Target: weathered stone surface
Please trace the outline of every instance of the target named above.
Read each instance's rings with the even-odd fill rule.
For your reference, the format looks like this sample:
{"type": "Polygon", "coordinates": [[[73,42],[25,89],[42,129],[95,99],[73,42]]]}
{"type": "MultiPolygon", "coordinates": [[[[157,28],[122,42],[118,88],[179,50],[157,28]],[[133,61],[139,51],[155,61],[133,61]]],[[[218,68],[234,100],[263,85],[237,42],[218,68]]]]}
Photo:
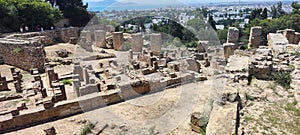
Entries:
{"type": "Polygon", "coordinates": [[[296,30],[290,29],[285,29],[283,33],[283,34],[286,38],[287,39],[289,44],[293,44],[294,43],[295,31],[296,30]]]}
{"type": "Polygon", "coordinates": [[[143,38],[141,33],[135,33],[137,34],[132,34],[132,39],[131,40],[132,46],[131,47],[133,48],[131,48],[133,52],[142,52],[143,46],[143,38]]]}
{"type": "Polygon", "coordinates": [[[113,35],[113,48],[118,51],[120,51],[124,50],[124,37],[122,32],[114,32],[113,35]]]}
{"type": "Polygon", "coordinates": [[[208,124],[206,130],[206,134],[209,135],[230,135],[234,133],[235,133],[235,124],[236,120],[237,104],[235,104],[231,103],[224,106],[214,106],[214,107],[210,115],[209,123],[208,124]]]}
{"type": "Polygon", "coordinates": [[[227,43],[234,43],[237,47],[238,45],[239,33],[239,29],[238,29],[235,27],[229,27],[227,37],[227,43]]]}
{"type": "Polygon", "coordinates": [[[289,41],[281,34],[269,33],[267,37],[268,41],[268,47],[271,48],[278,46],[282,46],[283,44],[283,46],[287,45],[289,41]]]}
{"type": "Polygon", "coordinates": [[[98,47],[102,48],[106,48],[106,31],[102,30],[97,30],[97,32],[96,30],[94,34],[95,36],[95,46],[98,47]]]}
{"type": "Polygon", "coordinates": [[[258,46],[260,46],[261,41],[262,27],[258,26],[256,27],[251,27],[250,33],[249,40],[248,48],[258,48],[258,46]]]}
{"type": "Polygon", "coordinates": [[[44,66],[45,60],[44,47],[42,46],[38,46],[29,42],[23,41],[18,42],[14,41],[10,41],[8,42],[7,43],[5,39],[0,39],[0,57],[4,58],[4,63],[15,66],[24,70],[28,71],[32,68],[37,68],[39,72],[44,72],[44,66]]]}
{"type": "Polygon", "coordinates": [[[151,42],[151,51],[152,51],[154,55],[159,56],[161,51],[162,42],[162,38],[160,33],[152,33],[150,38],[151,42]]]}
{"type": "Polygon", "coordinates": [[[234,43],[225,43],[223,44],[224,50],[224,56],[227,61],[228,59],[231,55],[234,55],[234,52],[235,48],[236,48],[234,43]]]}
{"type": "Polygon", "coordinates": [[[199,41],[198,44],[198,52],[201,53],[205,53],[206,52],[208,48],[208,43],[210,42],[206,41],[199,41]]]}
{"type": "Polygon", "coordinates": [[[70,52],[69,52],[65,49],[58,49],[60,50],[56,51],[56,54],[60,57],[64,58],[68,57],[68,56],[70,52]]]}
{"type": "Polygon", "coordinates": [[[56,131],[54,127],[49,128],[45,129],[44,128],[44,132],[47,134],[45,135],[56,135],[56,131]]]}

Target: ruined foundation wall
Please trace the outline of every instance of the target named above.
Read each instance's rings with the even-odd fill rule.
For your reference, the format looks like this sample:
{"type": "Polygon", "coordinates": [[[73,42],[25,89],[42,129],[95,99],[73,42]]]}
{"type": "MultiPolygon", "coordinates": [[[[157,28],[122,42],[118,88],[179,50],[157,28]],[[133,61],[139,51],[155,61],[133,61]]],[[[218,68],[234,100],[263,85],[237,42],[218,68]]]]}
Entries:
{"type": "Polygon", "coordinates": [[[189,73],[185,73],[180,75],[180,77],[161,81],[142,82],[139,80],[137,80],[120,85],[120,89],[113,90],[106,92],[108,93],[91,94],[84,96],[80,97],[77,99],[72,100],[58,103],[53,107],[47,110],[42,107],[34,110],[25,110],[20,112],[20,115],[14,116],[15,117],[8,116],[4,119],[0,119],[0,133],[5,132],[11,129],[27,126],[34,123],[43,122],[56,118],[61,118],[83,112],[102,107],[116,103],[124,101],[124,99],[128,99],[152,91],[162,90],[168,86],[174,86],[172,85],[188,82],[195,80],[194,76],[189,73]]]}
{"type": "Polygon", "coordinates": [[[45,58],[44,50],[43,46],[38,46],[37,43],[21,42],[14,42],[2,40],[1,42],[0,40],[0,57],[2,57],[4,59],[4,63],[20,68],[27,71],[30,71],[31,68],[36,68],[41,72],[45,71],[44,70],[44,66],[45,58]]]}

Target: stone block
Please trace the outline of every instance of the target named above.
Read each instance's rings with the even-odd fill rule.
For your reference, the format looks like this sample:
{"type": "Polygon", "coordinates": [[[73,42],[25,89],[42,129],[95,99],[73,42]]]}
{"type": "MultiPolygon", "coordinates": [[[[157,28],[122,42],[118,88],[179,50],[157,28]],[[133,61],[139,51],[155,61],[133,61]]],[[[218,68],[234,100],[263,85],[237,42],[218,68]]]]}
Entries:
{"type": "Polygon", "coordinates": [[[102,30],[97,30],[97,32],[96,30],[94,34],[95,36],[95,46],[98,47],[102,48],[106,48],[106,31],[102,30]]]}
{"type": "Polygon", "coordinates": [[[122,32],[114,32],[113,35],[113,47],[116,51],[120,51],[124,50],[124,37],[122,32]]]}
{"type": "Polygon", "coordinates": [[[151,42],[150,46],[151,44],[151,51],[152,51],[154,55],[159,56],[161,52],[162,42],[162,37],[160,33],[152,33],[150,37],[151,42]]]}
{"type": "Polygon", "coordinates": [[[137,34],[132,34],[132,39],[131,40],[132,46],[131,47],[133,48],[131,48],[133,52],[142,52],[143,48],[143,38],[141,33],[135,33],[137,34]]]}

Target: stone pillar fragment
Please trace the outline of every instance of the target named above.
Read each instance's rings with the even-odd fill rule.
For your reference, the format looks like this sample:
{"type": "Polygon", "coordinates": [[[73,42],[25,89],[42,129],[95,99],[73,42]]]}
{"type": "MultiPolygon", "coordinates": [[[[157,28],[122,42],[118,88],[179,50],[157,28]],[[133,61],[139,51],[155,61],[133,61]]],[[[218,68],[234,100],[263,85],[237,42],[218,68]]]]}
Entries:
{"type": "Polygon", "coordinates": [[[260,45],[261,41],[262,27],[258,26],[256,27],[251,27],[250,33],[249,40],[248,48],[258,48],[260,45]]]}
{"type": "Polygon", "coordinates": [[[238,46],[239,34],[239,29],[235,27],[229,27],[227,37],[227,43],[233,43],[237,46],[236,47],[238,46]]]}
{"type": "Polygon", "coordinates": [[[90,31],[82,31],[81,33],[81,37],[86,39],[87,42],[92,42],[92,38],[91,33],[90,31]]]}
{"type": "Polygon", "coordinates": [[[15,87],[17,93],[22,93],[21,84],[19,81],[15,81],[14,83],[14,87],[15,87]]]}
{"type": "Polygon", "coordinates": [[[143,46],[143,38],[141,33],[135,33],[137,34],[132,34],[132,39],[131,40],[132,44],[131,48],[133,52],[142,52],[143,46]]]}
{"type": "Polygon", "coordinates": [[[154,55],[159,56],[161,51],[162,42],[162,38],[160,33],[152,33],[150,38],[151,42],[151,51],[152,51],[154,55]]]}
{"type": "Polygon", "coordinates": [[[295,35],[295,30],[291,29],[285,29],[283,33],[283,34],[287,39],[289,42],[289,44],[293,44],[295,35]]]}
{"type": "Polygon", "coordinates": [[[205,53],[207,51],[208,47],[208,41],[199,41],[198,44],[198,52],[201,53],[205,53]]]}
{"type": "Polygon", "coordinates": [[[116,51],[120,51],[124,50],[124,37],[122,32],[114,32],[113,35],[113,47],[116,51]]]}
{"type": "Polygon", "coordinates": [[[96,30],[94,34],[95,36],[95,42],[96,42],[95,46],[98,47],[102,48],[106,48],[106,32],[103,30],[97,30],[97,32],[96,30]]]}
{"type": "Polygon", "coordinates": [[[8,85],[6,79],[6,77],[2,77],[0,73],[0,91],[8,90],[8,85]]]}
{"type": "Polygon", "coordinates": [[[81,96],[80,95],[79,90],[81,86],[80,80],[78,79],[73,79],[73,89],[75,92],[77,97],[81,96]]]}
{"type": "Polygon", "coordinates": [[[300,41],[300,33],[296,32],[295,31],[295,35],[293,44],[298,44],[300,41]]]}
{"type": "Polygon", "coordinates": [[[226,60],[227,61],[230,56],[233,55],[234,55],[235,45],[234,43],[225,43],[223,44],[224,50],[224,56],[226,60]]]}

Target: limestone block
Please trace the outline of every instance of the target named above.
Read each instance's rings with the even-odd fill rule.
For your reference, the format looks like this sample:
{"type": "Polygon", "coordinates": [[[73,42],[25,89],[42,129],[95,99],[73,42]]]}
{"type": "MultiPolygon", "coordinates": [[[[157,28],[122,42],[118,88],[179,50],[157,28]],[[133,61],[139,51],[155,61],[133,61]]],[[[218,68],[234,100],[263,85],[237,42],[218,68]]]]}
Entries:
{"type": "Polygon", "coordinates": [[[131,48],[133,52],[142,52],[143,46],[143,38],[141,33],[135,33],[137,34],[132,34],[132,39],[131,40],[132,46],[131,47],[133,48],[131,48]]]}
{"type": "Polygon", "coordinates": [[[160,33],[152,33],[150,38],[151,42],[151,51],[152,51],[154,55],[159,56],[160,52],[161,52],[162,42],[162,38],[160,33]]]}
{"type": "Polygon", "coordinates": [[[122,32],[114,32],[113,35],[113,47],[116,51],[120,51],[124,50],[124,37],[122,32]]]}

